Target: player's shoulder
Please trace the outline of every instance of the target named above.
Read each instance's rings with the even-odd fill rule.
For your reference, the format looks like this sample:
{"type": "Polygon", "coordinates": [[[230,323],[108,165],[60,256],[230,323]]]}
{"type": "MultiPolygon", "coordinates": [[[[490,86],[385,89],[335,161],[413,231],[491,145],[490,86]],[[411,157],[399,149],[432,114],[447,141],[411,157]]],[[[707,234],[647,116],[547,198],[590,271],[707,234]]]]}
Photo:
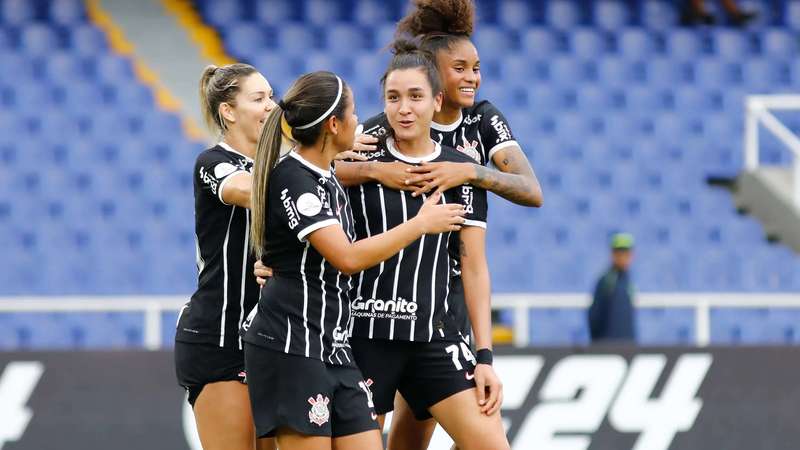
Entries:
{"type": "Polygon", "coordinates": [[[389,128],[390,128],[388,120],[384,112],[378,114],[369,118],[363,122],[363,126],[362,133],[372,135],[379,138],[382,138],[388,135],[389,128]]]}
{"type": "Polygon", "coordinates": [[[291,152],[281,158],[273,169],[270,174],[271,179],[282,184],[301,185],[308,183],[320,184],[319,179],[323,176],[319,173],[319,169],[315,170],[309,167],[297,158],[292,156],[291,152]]]}
{"type": "Polygon", "coordinates": [[[472,116],[474,121],[489,121],[492,119],[492,115],[501,114],[499,108],[490,101],[485,99],[476,103],[470,108],[466,108],[464,113],[466,122],[467,117],[472,116]]]}
{"type": "Polygon", "coordinates": [[[462,152],[454,148],[445,145],[441,145],[441,151],[439,157],[436,159],[441,161],[458,162],[464,162],[475,163],[474,159],[462,152]]]}

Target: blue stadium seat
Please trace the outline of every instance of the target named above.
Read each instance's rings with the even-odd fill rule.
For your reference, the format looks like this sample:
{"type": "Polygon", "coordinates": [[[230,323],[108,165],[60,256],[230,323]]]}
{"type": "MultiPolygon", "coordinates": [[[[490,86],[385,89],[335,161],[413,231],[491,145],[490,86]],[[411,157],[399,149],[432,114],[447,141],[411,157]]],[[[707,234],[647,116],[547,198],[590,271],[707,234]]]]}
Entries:
{"type": "Polygon", "coordinates": [[[294,17],[293,2],[290,0],[258,0],[254,5],[255,17],[256,21],[262,24],[279,27],[286,23],[291,21],[294,17]]]}
{"type": "Polygon", "coordinates": [[[741,83],[742,77],[741,65],[734,62],[730,62],[714,58],[704,58],[694,63],[694,77],[697,84],[706,90],[723,86],[729,86],[741,83]]]}
{"type": "Polygon", "coordinates": [[[513,43],[509,37],[508,33],[504,30],[498,27],[485,26],[476,30],[472,38],[481,56],[482,60],[500,59],[501,60],[505,59],[514,48],[513,43]]]}
{"type": "Polygon", "coordinates": [[[615,33],[617,40],[618,53],[627,59],[636,60],[646,60],[652,58],[654,54],[658,50],[654,34],[643,29],[637,28],[628,28],[615,33]]]}
{"type": "Polygon", "coordinates": [[[373,27],[386,22],[390,22],[393,16],[391,4],[374,0],[357,0],[353,6],[353,10],[355,22],[363,26],[371,26],[373,27]]]}
{"type": "Polygon", "coordinates": [[[42,56],[47,55],[54,50],[61,47],[61,41],[57,33],[53,28],[43,24],[37,23],[24,26],[21,30],[20,37],[20,47],[22,51],[29,55],[36,56],[42,56]]]}
{"type": "Polygon", "coordinates": [[[666,30],[675,26],[677,22],[676,17],[676,9],[673,2],[664,0],[644,0],[641,4],[641,23],[647,28],[657,30],[666,30]]]}
{"type": "Polygon", "coordinates": [[[564,30],[572,28],[580,24],[582,20],[581,13],[581,8],[579,4],[568,0],[550,0],[547,5],[546,16],[547,23],[555,28],[564,30]]]}
{"type": "Polygon", "coordinates": [[[609,44],[605,35],[601,32],[591,28],[582,28],[571,31],[569,35],[571,52],[578,57],[588,59],[601,58],[609,49],[609,44]]]}
{"type": "Polygon", "coordinates": [[[345,8],[343,8],[336,2],[324,0],[305,0],[304,5],[304,19],[313,25],[320,26],[328,26],[332,23],[339,22],[342,18],[342,13],[345,8]]]}
{"type": "Polygon", "coordinates": [[[598,61],[597,70],[597,74],[598,80],[602,85],[618,87],[628,87],[633,84],[640,83],[643,79],[645,74],[644,70],[645,66],[638,62],[617,57],[607,57],[598,61]]]}
{"type": "Polygon", "coordinates": [[[794,2],[788,1],[784,3],[785,9],[784,22],[791,28],[795,30],[800,29],[800,4],[794,2]]]}
{"type": "Polygon", "coordinates": [[[602,29],[610,31],[616,31],[630,24],[630,6],[623,1],[619,0],[606,0],[594,3],[594,24],[602,29]]]}
{"type": "Polygon", "coordinates": [[[743,66],[743,79],[746,86],[750,89],[752,94],[765,93],[769,93],[775,91],[782,91],[783,86],[787,85],[791,77],[788,65],[781,61],[769,59],[758,59],[752,58],[747,64],[743,66]]]}
{"type": "Polygon", "coordinates": [[[519,0],[507,0],[499,2],[498,7],[498,21],[500,26],[505,28],[517,30],[524,28],[531,24],[533,18],[532,16],[531,5],[527,2],[519,0]]]}
{"type": "Polygon", "coordinates": [[[782,59],[793,58],[798,52],[798,43],[795,35],[783,29],[772,29],[764,32],[761,36],[761,54],[768,57],[782,59]]]}
{"type": "Polygon", "coordinates": [[[237,57],[245,59],[250,59],[264,46],[265,40],[265,34],[263,28],[254,24],[242,22],[236,22],[227,27],[225,43],[229,52],[237,57]]]}
{"type": "Polygon", "coordinates": [[[203,16],[205,21],[212,25],[225,27],[244,18],[242,10],[244,5],[240,2],[236,1],[217,2],[219,1],[204,1],[202,9],[204,13],[203,16]]]}
{"type": "Polygon", "coordinates": [[[91,57],[98,55],[107,51],[107,42],[105,34],[93,25],[84,24],[70,28],[69,43],[70,47],[77,55],[91,57]]]}
{"type": "Polygon", "coordinates": [[[8,25],[21,25],[33,20],[35,15],[35,3],[27,0],[6,0],[0,3],[2,22],[8,25]]]}
{"type": "Polygon", "coordinates": [[[671,58],[683,61],[693,61],[699,59],[704,52],[704,48],[701,36],[698,32],[682,29],[678,29],[670,32],[667,36],[667,50],[671,58]]]}
{"type": "Polygon", "coordinates": [[[693,345],[696,339],[694,329],[694,310],[689,308],[638,308],[636,312],[637,343],[641,345],[654,345],[658,346],[671,345],[693,345]]]}
{"type": "Polygon", "coordinates": [[[314,32],[311,28],[300,25],[292,24],[278,27],[278,34],[279,50],[287,54],[300,54],[318,48],[317,39],[314,32]]]}
{"type": "Polygon", "coordinates": [[[748,40],[748,36],[740,31],[732,30],[726,30],[722,29],[715,31],[712,35],[715,55],[723,59],[737,61],[748,58],[752,53],[752,43],[748,40]]]}
{"type": "Polygon", "coordinates": [[[133,63],[128,58],[112,54],[97,55],[95,66],[98,80],[113,83],[122,80],[131,80],[134,76],[133,63]]]}
{"type": "Polygon", "coordinates": [[[565,47],[565,40],[557,31],[546,28],[534,27],[530,27],[524,33],[522,39],[522,48],[527,56],[545,60],[549,58],[552,54],[562,51],[565,47]]]}
{"type": "Polygon", "coordinates": [[[585,345],[589,343],[589,337],[586,311],[582,309],[548,308],[550,309],[531,309],[529,315],[529,328],[530,332],[529,341],[532,345],[585,345]]]}
{"type": "Polygon", "coordinates": [[[78,24],[85,20],[85,14],[84,3],[79,0],[60,0],[58,1],[50,2],[48,18],[55,23],[64,26],[70,26],[78,24]]]}

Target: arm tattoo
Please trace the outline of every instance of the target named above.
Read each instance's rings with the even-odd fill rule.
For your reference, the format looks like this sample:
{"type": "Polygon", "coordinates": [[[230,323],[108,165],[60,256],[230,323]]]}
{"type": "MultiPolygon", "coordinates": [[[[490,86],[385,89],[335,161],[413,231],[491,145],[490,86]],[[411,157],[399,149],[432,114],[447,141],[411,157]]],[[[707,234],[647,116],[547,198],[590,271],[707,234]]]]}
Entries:
{"type": "Polygon", "coordinates": [[[459,238],[459,252],[461,257],[467,257],[468,255],[467,256],[466,246],[463,240],[459,238]]]}
{"type": "Polygon", "coordinates": [[[476,165],[476,180],[471,184],[492,192],[504,198],[517,204],[532,206],[540,202],[540,187],[533,171],[519,149],[514,148],[504,151],[503,159],[499,166],[499,170],[490,169],[484,166],[476,165]]]}

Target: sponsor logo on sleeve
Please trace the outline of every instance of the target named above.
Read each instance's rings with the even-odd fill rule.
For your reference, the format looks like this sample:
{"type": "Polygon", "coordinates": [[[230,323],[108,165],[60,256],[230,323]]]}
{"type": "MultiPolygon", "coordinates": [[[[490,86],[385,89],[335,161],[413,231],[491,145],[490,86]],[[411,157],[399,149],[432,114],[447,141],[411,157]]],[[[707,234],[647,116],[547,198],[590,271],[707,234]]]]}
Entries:
{"type": "Polygon", "coordinates": [[[213,194],[216,195],[218,187],[218,180],[211,174],[206,171],[204,167],[200,167],[199,172],[199,176],[201,181],[208,186],[209,186],[213,194]]]}
{"type": "Polygon", "coordinates": [[[216,179],[221,179],[227,176],[236,171],[237,171],[237,167],[232,164],[225,162],[218,164],[214,167],[214,175],[216,179]]]}
{"type": "Polygon", "coordinates": [[[474,195],[473,190],[473,186],[466,185],[461,187],[461,199],[467,213],[470,214],[474,213],[473,202],[474,195]]]}
{"type": "Polygon", "coordinates": [[[494,115],[490,120],[490,123],[497,133],[497,138],[495,142],[499,143],[511,140],[511,133],[508,127],[504,121],[500,119],[498,115],[494,115]]]}
{"type": "Polygon", "coordinates": [[[302,214],[308,217],[312,217],[317,215],[321,211],[323,206],[322,202],[318,196],[314,194],[310,193],[304,193],[297,199],[296,206],[298,211],[302,214]]]}
{"type": "Polygon", "coordinates": [[[288,225],[290,230],[294,230],[299,223],[299,214],[297,211],[297,207],[288,194],[288,189],[281,190],[281,196],[280,198],[287,216],[288,221],[288,225]]]}

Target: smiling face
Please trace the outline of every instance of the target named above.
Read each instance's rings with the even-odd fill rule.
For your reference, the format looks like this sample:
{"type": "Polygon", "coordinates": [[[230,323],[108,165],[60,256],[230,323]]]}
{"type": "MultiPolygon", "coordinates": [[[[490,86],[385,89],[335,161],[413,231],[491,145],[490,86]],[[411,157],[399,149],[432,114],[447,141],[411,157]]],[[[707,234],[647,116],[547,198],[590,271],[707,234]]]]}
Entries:
{"type": "Polygon", "coordinates": [[[434,113],[441,109],[442,94],[434,95],[426,74],[422,68],[411,68],[395,70],[387,74],[384,87],[385,114],[396,139],[408,141],[430,136],[430,128],[434,113]]]}
{"type": "Polygon", "coordinates": [[[240,80],[240,88],[235,98],[235,106],[225,103],[220,106],[229,131],[236,130],[244,135],[248,142],[257,143],[268,114],[276,105],[272,99],[273,89],[261,73],[255,72],[240,80]]]}
{"type": "Polygon", "coordinates": [[[481,82],[480,63],[477,50],[470,40],[465,38],[457,41],[448,49],[438,51],[436,55],[436,62],[443,82],[445,97],[444,101],[450,107],[458,109],[469,107],[475,103],[475,96],[481,82]]]}

